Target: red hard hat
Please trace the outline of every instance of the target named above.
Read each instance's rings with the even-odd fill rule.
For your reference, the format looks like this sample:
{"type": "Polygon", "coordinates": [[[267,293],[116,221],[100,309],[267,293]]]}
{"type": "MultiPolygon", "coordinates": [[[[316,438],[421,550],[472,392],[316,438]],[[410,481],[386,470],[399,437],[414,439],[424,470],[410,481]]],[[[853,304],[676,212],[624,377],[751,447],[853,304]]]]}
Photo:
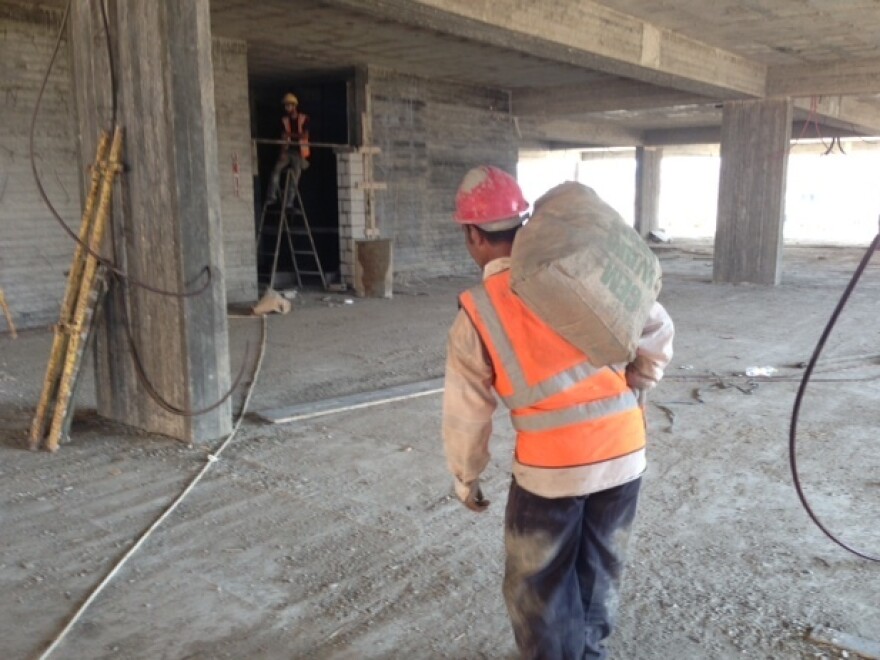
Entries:
{"type": "Polygon", "coordinates": [[[521,223],[520,215],[528,209],[528,205],[517,182],[512,176],[500,169],[493,166],[480,166],[470,170],[463,179],[456,194],[456,210],[454,218],[459,224],[473,224],[490,231],[498,231],[514,227],[521,223]]]}

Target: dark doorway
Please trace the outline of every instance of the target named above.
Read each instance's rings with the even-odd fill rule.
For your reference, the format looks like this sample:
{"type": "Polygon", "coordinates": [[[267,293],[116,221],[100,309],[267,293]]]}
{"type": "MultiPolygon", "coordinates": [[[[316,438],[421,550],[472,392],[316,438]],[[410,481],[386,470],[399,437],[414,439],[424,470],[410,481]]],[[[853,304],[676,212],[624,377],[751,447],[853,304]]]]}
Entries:
{"type": "MultiPolygon", "coordinates": [[[[279,140],[282,134],[283,96],[290,91],[298,98],[300,111],[308,114],[311,151],[308,168],[302,174],[299,186],[305,212],[314,237],[319,259],[329,283],[338,282],[340,266],[337,170],[335,149],[321,144],[349,145],[348,107],[348,79],[342,76],[330,79],[292,79],[282,82],[275,81],[253,85],[250,90],[252,134],[257,139],[279,140]]],[[[272,172],[279,154],[280,146],[256,142],[257,172],[255,176],[255,227],[259,223],[272,172]]],[[[278,226],[278,213],[267,213],[257,255],[258,277],[261,285],[268,284],[275,250],[278,226]]],[[[275,289],[297,285],[287,243],[282,240],[275,289]]],[[[308,244],[298,224],[294,228],[297,249],[307,248],[308,244]]],[[[303,286],[321,286],[320,277],[312,275],[302,275],[303,286]]],[[[314,261],[297,259],[301,269],[313,270],[314,261]]]]}

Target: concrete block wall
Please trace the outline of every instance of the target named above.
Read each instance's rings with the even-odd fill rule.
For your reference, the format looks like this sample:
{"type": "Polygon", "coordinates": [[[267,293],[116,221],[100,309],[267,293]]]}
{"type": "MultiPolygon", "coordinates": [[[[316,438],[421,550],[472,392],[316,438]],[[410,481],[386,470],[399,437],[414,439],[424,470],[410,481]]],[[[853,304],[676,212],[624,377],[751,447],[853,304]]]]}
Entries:
{"type": "Polygon", "coordinates": [[[340,268],[343,281],[351,286],[354,281],[354,242],[366,238],[366,222],[367,218],[366,197],[363,189],[360,185],[364,180],[364,155],[359,151],[339,151],[337,155],[337,171],[340,261],[340,268]]]}
{"type": "MultiPolygon", "coordinates": [[[[24,328],[56,322],[75,244],[50,214],[39,195],[31,170],[28,141],[32,114],[41,82],[57,37],[60,14],[15,4],[0,4],[0,164],[0,281],[17,326],[24,328]]],[[[74,107],[70,92],[70,73],[68,59],[63,44],[45,91],[36,126],[35,147],[37,167],[48,195],[62,218],[78,232],[80,215],[80,173],[76,135],[73,120],[74,107]]],[[[0,331],[6,331],[6,323],[0,314],[0,331]]]]}
{"type": "Polygon", "coordinates": [[[374,158],[374,180],[388,184],[388,190],[376,192],[377,217],[381,237],[394,239],[395,278],[401,282],[412,276],[427,276],[471,272],[475,268],[464,246],[461,231],[452,220],[455,193],[464,174],[476,164],[492,164],[515,174],[518,146],[514,124],[509,113],[509,96],[506,92],[426,80],[370,69],[369,82],[373,140],[382,152],[374,158]]]}
{"type": "MultiPolygon", "coordinates": [[[[32,111],[57,35],[61,13],[0,0],[0,189],[0,281],[18,328],[43,326],[56,322],[75,245],[53,218],[40,197],[32,176],[28,150],[28,137],[32,111]]],[[[221,204],[224,227],[225,277],[229,301],[247,301],[256,299],[256,272],[246,50],[243,42],[215,40],[214,55],[221,204]],[[236,195],[232,166],[235,153],[239,167],[239,187],[236,195]]],[[[66,43],[62,43],[38,116],[35,144],[37,167],[50,199],[74,231],[78,231],[81,211],[81,186],[85,173],[80,171],[75,116],[66,43]]],[[[0,332],[6,331],[6,322],[0,313],[0,332]]]]}
{"type": "Polygon", "coordinates": [[[213,43],[213,59],[220,187],[223,234],[225,277],[228,302],[253,302],[257,296],[257,277],[250,123],[250,107],[248,94],[247,47],[245,42],[214,37],[213,43]]]}

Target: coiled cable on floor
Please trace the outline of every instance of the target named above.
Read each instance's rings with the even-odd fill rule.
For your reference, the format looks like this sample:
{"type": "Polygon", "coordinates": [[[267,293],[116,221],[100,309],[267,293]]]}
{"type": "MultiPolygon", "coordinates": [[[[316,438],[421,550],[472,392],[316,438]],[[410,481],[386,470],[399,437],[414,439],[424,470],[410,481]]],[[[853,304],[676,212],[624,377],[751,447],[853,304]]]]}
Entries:
{"type": "Polygon", "coordinates": [[[827,340],[831,333],[845,305],[856,286],[872,256],[880,244],[880,233],[878,233],[869,247],[858,266],[832,314],[818,342],[811,358],[806,368],[796,396],[792,413],[789,432],[789,448],[790,466],[795,487],[801,503],[809,516],[819,529],[836,544],[853,554],[864,559],[875,562],[880,562],[880,557],[871,555],[856,549],[844,542],[828,529],[820,520],[810,505],[803,490],[797,467],[797,425],[800,413],[801,403],[815,366],[827,340]]]}

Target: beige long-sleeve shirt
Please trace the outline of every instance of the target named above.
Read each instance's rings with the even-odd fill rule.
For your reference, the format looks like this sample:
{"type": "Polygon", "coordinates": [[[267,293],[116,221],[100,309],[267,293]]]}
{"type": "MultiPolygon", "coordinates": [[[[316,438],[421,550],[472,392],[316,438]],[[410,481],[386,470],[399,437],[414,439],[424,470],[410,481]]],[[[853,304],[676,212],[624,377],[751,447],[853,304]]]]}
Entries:
{"type": "MultiPolygon", "coordinates": [[[[457,481],[456,487],[461,493],[480,476],[490,459],[489,440],[492,433],[492,416],[498,405],[493,388],[494,369],[478,332],[465,312],[460,310],[448,334],[445,386],[443,405],[443,437],[448,466],[457,481]]],[[[514,460],[513,473],[519,485],[529,491],[545,497],[558,497],[582,495],[607,489],[637,478],[645,469],[645,459],[643,451],[625,462],[610,462],[606,465],[556,469],[540,468],[523,465],[514,460]]],[[[659,303],[654,303],[637,349],[637,356],[631,365],[617,365],[618,370],[626,368],[628,381],[632,387],[648,390],[662,378],[664,368],[671,359],[674,328],[671,319],[659,303]]],[[[499,258],[486,265],[483,275],[484,279],[510,267],[510,258],[499,258]]]]}

